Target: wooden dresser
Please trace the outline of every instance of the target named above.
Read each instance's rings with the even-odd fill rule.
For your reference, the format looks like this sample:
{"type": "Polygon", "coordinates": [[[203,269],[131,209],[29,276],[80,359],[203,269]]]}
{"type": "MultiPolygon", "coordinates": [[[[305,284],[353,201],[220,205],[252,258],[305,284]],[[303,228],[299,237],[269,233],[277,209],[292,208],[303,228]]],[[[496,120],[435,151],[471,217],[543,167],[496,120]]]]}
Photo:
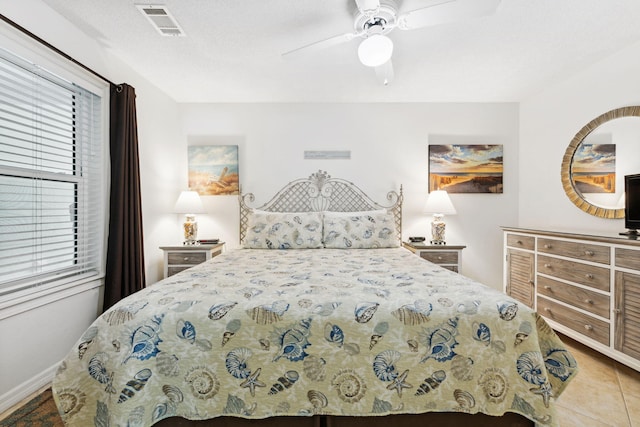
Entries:
{"type": "Polygon", "coordinates": [[[617,235],[605,236],[504,227],[504,288],[506,293],[534,309],[547,320],[554,329],[583,343],[635,369],[640,371],[640,241],[617,235]]]}

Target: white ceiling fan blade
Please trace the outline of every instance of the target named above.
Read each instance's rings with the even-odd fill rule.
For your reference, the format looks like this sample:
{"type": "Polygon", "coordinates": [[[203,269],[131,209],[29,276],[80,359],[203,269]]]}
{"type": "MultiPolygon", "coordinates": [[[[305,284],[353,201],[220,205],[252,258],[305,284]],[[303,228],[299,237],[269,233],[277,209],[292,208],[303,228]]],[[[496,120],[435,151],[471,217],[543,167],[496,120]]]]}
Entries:
{"type": "Polygon", "coordinates": [[[380,4],[379,0],[355,0],[356,4],[358,8],[362,13],[366,13],[368,11],[373,12],[379,9],[380,5],[380,4]]]}
{"type": "Polygon", "coordinates": [[[352,40],[360,34],[354,33],[347,33],[339,35],[323,40],[315,42],[309,44],[284,53],[282,55],[283,57],[288,58],[298,57],[297,56],[311,53],[337,45],[348,42],[352,40]]]}
{"type": "Polygon", "coordinates": [[[394,72],[391,58],[387,62],[379,66],[375,67],[375,71],[377,79],[384,85],[386,86],[392,82],[394,77],[394,72]]]}
{"type": "Polygon", "coordinates": [[[404,13],[398,17],[397,27],[403,30],[409,30],[431,26],[446,24],[469,18],[484,16],[492,14],[500,4],[501,0],[452,0],[448,2],[404,13]]]}

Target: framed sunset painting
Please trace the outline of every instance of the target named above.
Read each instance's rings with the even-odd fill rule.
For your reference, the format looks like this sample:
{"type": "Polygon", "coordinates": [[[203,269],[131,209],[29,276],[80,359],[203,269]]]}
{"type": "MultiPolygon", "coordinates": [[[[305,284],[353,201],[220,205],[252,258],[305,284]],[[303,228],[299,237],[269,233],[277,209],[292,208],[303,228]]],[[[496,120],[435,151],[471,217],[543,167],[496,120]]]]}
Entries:
{"type": "Polygon", "coordinates": [[[429,192],[436,190],[445,190],[449,193],[503,193],[503,145],[464,145],[429,145],[429,192]]]}
{"type": "Polygon", "coordinates": [[[582,143],[578,147],[573,157],[572,168],[571,174],[575,188],[582,194],[595,193],[616,193],[616,174],[615,170],[616,156],[616,148],[615,144],[586,144],[582,143]]]}

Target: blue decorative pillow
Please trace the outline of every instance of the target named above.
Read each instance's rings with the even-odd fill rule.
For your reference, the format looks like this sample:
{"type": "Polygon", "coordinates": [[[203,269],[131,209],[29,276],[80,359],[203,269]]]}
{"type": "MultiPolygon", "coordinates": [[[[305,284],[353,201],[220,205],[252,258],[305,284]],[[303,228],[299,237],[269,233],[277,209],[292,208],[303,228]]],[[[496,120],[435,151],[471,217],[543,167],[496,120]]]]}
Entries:
{"type": "Polygon", "coordinates": [[[392,213],[384,211],[369,211],[367,212],[324,212],[323,219],[323,241],[326,248],[344,249],[348,248],[361,249],[376,248],[399,247],[400,243],[396,232],[395,221],[392,213]]]}
{"type": "Polygon", "coordinates": [[[249,215],[244,243],[244,248],[265,249],[289,249],[322,248],[322,216],[321,212],[289,213],[271,212],[255,210],[249,215]]]}

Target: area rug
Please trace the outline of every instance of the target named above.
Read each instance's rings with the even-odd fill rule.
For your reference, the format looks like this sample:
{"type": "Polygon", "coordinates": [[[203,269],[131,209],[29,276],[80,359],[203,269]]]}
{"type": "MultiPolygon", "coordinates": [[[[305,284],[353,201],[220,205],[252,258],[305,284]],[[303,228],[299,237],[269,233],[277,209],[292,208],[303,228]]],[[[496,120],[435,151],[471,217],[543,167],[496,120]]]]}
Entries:
{"type": "Polygon", "coordinates": [[[24,405],[15,411],[6,418],[0,421],[0,427],[63,427],[64,425],[60,417],[51,392],[50,388],[35,397],[24,405]]]}

